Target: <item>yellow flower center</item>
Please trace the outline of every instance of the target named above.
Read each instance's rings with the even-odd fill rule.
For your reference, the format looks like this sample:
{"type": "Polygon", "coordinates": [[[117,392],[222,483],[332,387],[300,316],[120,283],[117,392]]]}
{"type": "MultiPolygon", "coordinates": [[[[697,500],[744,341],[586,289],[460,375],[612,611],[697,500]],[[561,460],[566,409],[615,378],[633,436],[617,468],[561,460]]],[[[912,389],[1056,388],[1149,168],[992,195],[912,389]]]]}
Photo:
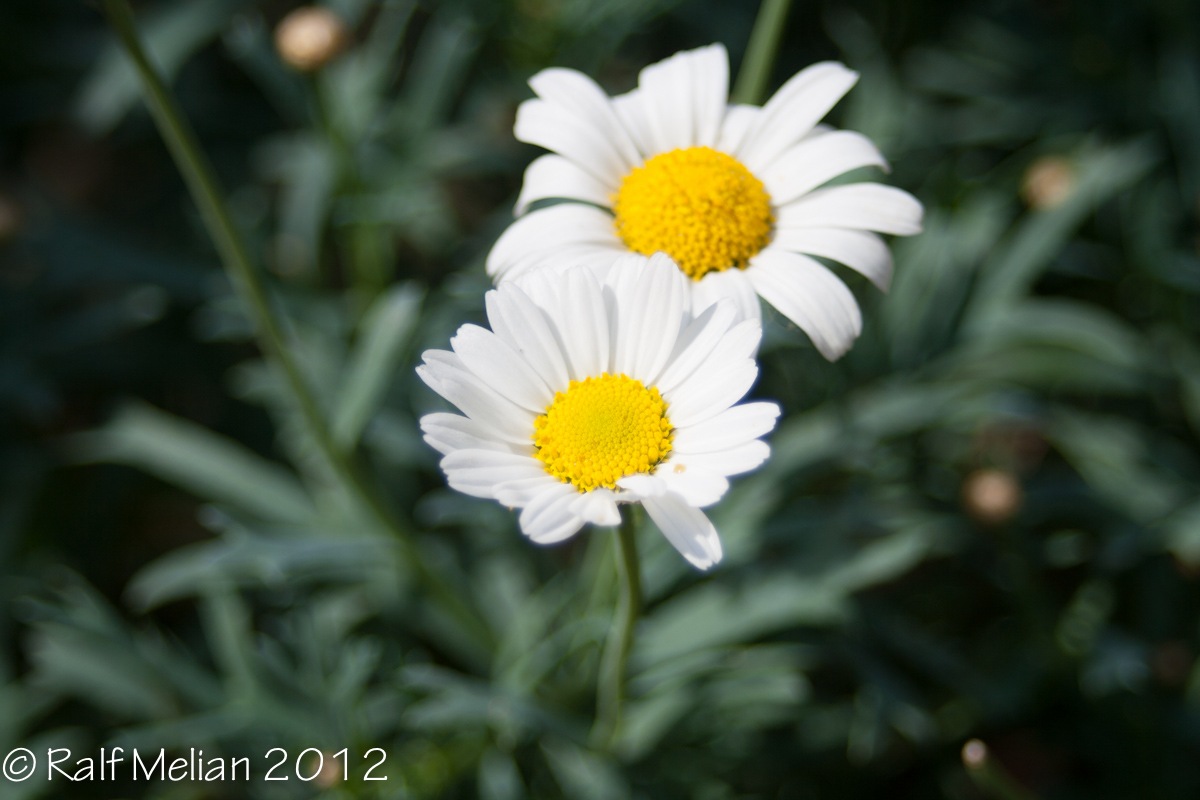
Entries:
{"type": "Polygon", "coordinates": [[[739,160],[706,147],[691,147],[657,155],[625,177],[619,191],[612,197],[617,233],[631,250],[648,255],[664,250],[695,281],[714,270],[722,271],[732,267],[745,268],[750,258],[767,245],[774,220],[769,197],[762,184],[739,160]]]}
{"type": "Polygon", "coordinates": [[[614,488],[617,480],[631,474],[652,472],[671,450],[672,427],[666,414],[667,405],[656,388],[646,389],[642,383],[626,376],[605,374],[580,381],[571,381],[567,391],[556,393],[553,403],[535,420],[533,440],[537,448],[536,456],[544,463],[547,472],[585,492],[600,486],[614,488]]]}

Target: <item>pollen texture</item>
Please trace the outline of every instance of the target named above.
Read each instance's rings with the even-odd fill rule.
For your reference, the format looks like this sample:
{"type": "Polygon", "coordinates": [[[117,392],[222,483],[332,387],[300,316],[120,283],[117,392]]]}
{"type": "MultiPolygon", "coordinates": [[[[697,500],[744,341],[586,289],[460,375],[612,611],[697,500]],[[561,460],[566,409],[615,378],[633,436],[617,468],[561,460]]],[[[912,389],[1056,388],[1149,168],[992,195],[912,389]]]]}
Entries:
{"type": "Polygon", "coordinates": [[[672,427],[666,415],[666,404],[656,388],[647,389],[641,382],[625,376],[605,374],[580,381],[571,381],[566,392],[558,392],[546,412],[535,420],[533,439],[539,457],[548,473],[573,484],[581,491],[589,491],[599,486],[614,488],[617,480],[630,474],[652,472],[671,450],[672,427]]]}
{"type": "Polygon", "coordinates": [[[652,158],[625,177],[620,189],[613,197],[617,233],[631,250],[648,255],[663,250],[693,279],[698,280],[710,271],[746,267],[749,260],[768,243],[774,218],[771,212],[770,199],[761,182],[735,158],[703,146],[671,151],[652,158]]]}

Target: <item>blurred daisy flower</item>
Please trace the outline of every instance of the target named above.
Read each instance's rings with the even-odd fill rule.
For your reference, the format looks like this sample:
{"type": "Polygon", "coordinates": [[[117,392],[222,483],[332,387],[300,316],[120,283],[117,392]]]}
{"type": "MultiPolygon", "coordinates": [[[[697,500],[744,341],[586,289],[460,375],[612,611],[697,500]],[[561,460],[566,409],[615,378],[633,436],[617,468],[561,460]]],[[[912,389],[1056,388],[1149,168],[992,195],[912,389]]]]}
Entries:
{"type": "Polygon", "coordinates": [[[541,265],[588,265],[603,272],[617,252],[668,253],[690,279],[691,308],[698,311],[722,297],[733,299],[743,318],[760,318],[757,294],[805,331],[825,358],[836,359],[847,351],[862,329],[857,301],[844,283],[812,255],[846,264],[886,291],[893,269],[889,249],[875,232],[909,236],[921,231],[922,206],[905,191],[873,182],[820,188],[832,179],[863,166],[888,167],[878,149],[863,135],[817,124],[858,79],[856,73],[835,62],[816,63],[794,76],[762,107],[727,105],[728,58],[720,44],[678,54],[642,70],[636,90],[611,99],[583,73],[561,68],[544,69],[529,81],[538,97],[520,105],[515,126],[516,139],[552,150],[528,166],[515,212],[521,216],[499,239],[487,259],[488,272],[499,282],[541,265]],[[550,198],[578,200],[526,213],[533,202],[550,198]]]}
{"type": "Polygon", "coordinates": [[[759,374],[753,355],[762,334],[758,320],[738,321],[735,306],[722,301],[693,316],[687,279],[666,255],[650,257],[614,257],[602,281],[588,268],[533,271],[485,295],[490,330],[468,323],[450,340],[453,351],[427,350],[417,373],[430,387],[466,414],[432,413],[420,420],[426,441],[444,455],[440,464],[452,489],[521,509],[519,523],[523,533],[541,545],[566,540],[587,523],[609,527],[620,523],[618,503],[640,502],[672,545],[694,566],[705,570],[723,557],[716,529],[700,509],[719,501],[729,487],[727,477],[757,468],[769,455],[769,446],[758,438],[772,430],[780,411],[773,402],[737,404],[759,374]]]}

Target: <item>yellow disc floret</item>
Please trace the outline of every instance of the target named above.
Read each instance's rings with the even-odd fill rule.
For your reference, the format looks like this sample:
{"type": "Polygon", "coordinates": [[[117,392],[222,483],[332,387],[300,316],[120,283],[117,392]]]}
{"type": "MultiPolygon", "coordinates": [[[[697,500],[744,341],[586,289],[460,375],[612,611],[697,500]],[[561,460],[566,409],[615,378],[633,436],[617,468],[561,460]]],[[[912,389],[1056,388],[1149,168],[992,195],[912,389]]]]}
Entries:
{"type": "Polygon", "coordinates": [[[617,480],[630,474],[652,472],[671,450],[672,427],[666,414],[667,405],[656,388],[646,388],[642,383],[623,375],[604,374],[581,381],[571,381],[566,392],[558,392],[546,412],[535,420],[533,440],[537,448],[536,456],[545,464],[546,471],[585,492],[600,486],[614,488],[617,480]]]}
{"type": "Polygon", "coordinates": [[[774,218],[771,211],[770,198],[763,185],[739,160],[706,147],[691,147],[657,155],[625,177],[618,193],[612,197],[617,233],[631,250],[648,255],[663,250],[692,278],[698,280],[710,271],[746,267],[749,260],[768,243],[774,218]]]}

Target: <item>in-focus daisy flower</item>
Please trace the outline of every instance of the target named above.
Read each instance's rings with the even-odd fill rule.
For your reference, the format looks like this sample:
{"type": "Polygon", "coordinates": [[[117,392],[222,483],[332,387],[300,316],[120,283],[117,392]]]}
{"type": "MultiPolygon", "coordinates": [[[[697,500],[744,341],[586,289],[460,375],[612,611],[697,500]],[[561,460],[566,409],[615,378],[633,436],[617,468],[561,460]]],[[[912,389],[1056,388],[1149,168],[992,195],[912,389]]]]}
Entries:
{"type": "Polygon", "coordinates": [[[486,308],[491,330],[467,324],[451,340],[452,351],[428,350],[417,372],[428,385],[466,414],[432,413],[420,420],[426,441],[444,455],[440,464],[452,489],[520,509],[519,526],[534,541],[545,545],[569,538],[586,523],[610,527],[620,522],[618,503],[640,502],[669,541],[695,566],[705,570],[723,557],[716,529],[700,509],[719,501],[729,486],[727,477],[754,469],[769,456],[769,446],[758,438],[773,429],[780,408],[769,401],[735,405],[749,390],[759,372],[753,356],[762,334],[758,320],[737,321],[734,305],[722,301],[693,316],[689,304],[687,280],[669,257],[658,255],[646,261],[625,256],[609,267],[603,284],[590,269],[537,270],[486,293],[486,308]]]}
{"type": "Polygon", "coordinates": [[[866,166],[888,167],[873,143],[859,133],[832,130],[817,123],[857,81],[857,74],[836,62],[817,63],[794,76],[762,107],[727,105],[728,58],[720,44],[681,53],[644,69],[634,91],[611,99],[588,76],[562,67],[543,70],[529,81],[538,97],[521,104],[515,126],[515,138],[552,150],[529,165],[515,211],[521,217],[499,238],[486,263],[497,283],[537,266],[586,264],[603,271],[615,252],[667,253],[691,279],[692,308],[700,310],[720,297],[731,297],[745,318],[759,318],[757,294],[805,331],[825,358],[835,359],[847,351],[862,328],[856,299],[842,281],[812,255],[846,264],[886,291],[893,270],[889,248],[875,232],[910,236],[921,231],[922,206],[905,191],[872,182],[822,187],[847,171],[866,166]],[[548,198],[579,200],[526,213],[531,203],[548,198]]]}

